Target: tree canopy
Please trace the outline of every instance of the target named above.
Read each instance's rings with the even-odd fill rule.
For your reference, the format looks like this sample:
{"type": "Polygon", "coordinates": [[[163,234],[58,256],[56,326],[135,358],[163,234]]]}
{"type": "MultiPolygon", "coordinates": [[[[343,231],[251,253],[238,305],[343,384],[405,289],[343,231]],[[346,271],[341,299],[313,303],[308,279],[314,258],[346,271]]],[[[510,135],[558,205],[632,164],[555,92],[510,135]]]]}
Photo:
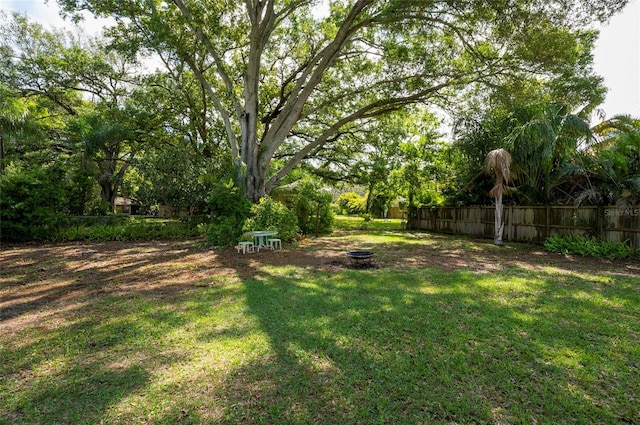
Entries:
{"type": "Polygon", "coordinates": [[[171,70],[185,65],[199,82],[211,105],[211,126],[223,128],[236,175],[248,198],[254,201],[273,190],[290,171],[319,148],[334,143],[348,126],[361,125],[379,116],[415,103],[425,103],[446,108],[456,104],[458,98],[478,85],[490,87],[535,76],[547,81],[563,76],[563,85],[550,88],[566,92],[585,87],[585,77],[593,77],[584,66],[584,40],[590,38],[584,29],[593,20],[605,20],[626,5],[627,0],[552,0],[544,2],[529,0],[438,1],[416,0],[361,0],[318,2],[307,0],[247,0],[240,2],[217,0],[174,0],[170,2],[157,0],[58,0],[69,14],[85,9],[97,15],[115,17],[119,24],[111,33],[119,49],[130,53],[145,50],[159,54],[171,70]],[[314,16],[314,7],[328,5],[328,16],[314,16]]]}
{"type": "Polygon", "coordinates": [[[24,16],[0,14],[0,105],[0,180],[3,192],[2,221],[13,225],[24,238],[33,222],[51,227],[59,215],[93,215],[115,210],[115,196],[131,196],[147,214],[162,205],[194,215],[212,213],[212,198],[234,181],[234,191],[255,203],[268,193],[295,209],[302,226],[318,232],[330,220],[327,184],[352,192],[349,209],[372,214],[383,213],[393,200],[407,206],[489,203],[494,180],[481,168],[488,151],[503,148],[512,154],[511,181],[503,186],[505,203],[617,203],[631,206],[638,203],[637,119],[620,116],[589,130],[588,119],[607,91],[594,71],[592,51],[597,35],[587,24],[617,11],[626,2],[506,1],[263,1],[259,2],[122,0],[117,2],[59,0],[69,15],[86,8],[100,15],[115,17],[116,26],[97,37],[37,25],[24,16]],[[451,134],[440,125],[447,114],[455,125],[451,134]],[[462,191],[472,181],[472,191],[462,191]]]}

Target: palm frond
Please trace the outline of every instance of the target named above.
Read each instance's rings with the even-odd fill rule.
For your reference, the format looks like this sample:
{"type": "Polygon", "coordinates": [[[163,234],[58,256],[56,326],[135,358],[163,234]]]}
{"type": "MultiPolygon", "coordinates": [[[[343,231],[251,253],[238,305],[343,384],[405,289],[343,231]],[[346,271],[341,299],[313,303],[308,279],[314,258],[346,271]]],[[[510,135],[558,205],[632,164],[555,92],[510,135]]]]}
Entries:
{"type": "Polygon", "coordinates": [[[587,201],[593,204],[599,204],[603,199],[601,192],[596,188],[590,188],[582,191],[578,195],[575,199],[575,206],[580,206],[583,202],[587,201]]]}
{"type": "Polygon", "coordinates": [[[502,184],[503,181],[507,185],[511,179],[511,168],[512,156],[504,149],[500,148],[492,150],[488,153],[485,159],[485,170],[491,174],[492,170],[496,177],[496,184],[502,184]]]}

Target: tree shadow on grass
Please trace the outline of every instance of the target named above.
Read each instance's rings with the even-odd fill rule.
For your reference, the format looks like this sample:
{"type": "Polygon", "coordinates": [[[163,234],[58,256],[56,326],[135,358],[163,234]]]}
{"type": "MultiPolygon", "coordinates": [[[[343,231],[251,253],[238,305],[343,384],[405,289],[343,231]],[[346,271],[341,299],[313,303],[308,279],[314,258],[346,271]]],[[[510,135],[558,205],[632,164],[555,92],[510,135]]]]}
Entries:
{"type": "MultiPolygon", "coordinates": [[[[602,318],[611,314],[610,307],[587,298],[576,298],[571,288],[591,288],[593,283],[575,277],[564,282],[569,288],[558,287],[558,276],[542,274],[530,290],[503,295],[483,286],[482,279],[470,272],[381,274],[367,271],[287,277],[254,273],[244,281],[248,306],[268,336],[273,352],[271,356],[254,360],[230,373],[225,390],[227,401],[226,422],[231,423],[528,423],[532,422],[563,423],[631,423],[640,417],[628,395],[632,391],[633,372],[623,373],[624,365],[610,363],[612,344],[626,325],[602,330],[602,318]],[[620,381],[611,376],[620,373],[626,374],[620,381]],[[610,378],[601,377],[609,366],[610,378]]],[[[630,314],[638,305],[638,297],[633,297],[623,315],[630,314]]],[[[639,351],[627,345],[625,354],[638,359],[639,351]]]]}
{"type": "Polygon", "coordinates": [[[118,370],[105,370],[102,365],[92,363],[87,365],[73,366],[47,380],[39,380],[29,392],[30,397],[11,401],[11,412],[6,419],[11,423],[99,423],[108,407],[118,402],[124,396],[147,384],[149,379],[148,371],[140,365],[134,365],[118,370]]]}
{"type": "MultiPolygon", "coordinates": [[[[189,359],[189,350],[166,340],[166,336],[187,326],[194,317],[179,308],[192,300],[193,286],[179,281],[181,271],[172,270],[165,265],[185,259],[191,252],[176,252],[132,258],[123,257],[116,267],[101,270],[98,262],[122,251],[122,245],[108,245],[113,249],[105,249],[95,254],[95,268],[90,258],[83,256],[80,260],[73,256],[68,263],[54,256],[32,263],[37,271],[43,268],[43,260],[53,264],[44,281],[38,280],[36,275],[22,274],[24,280],[16,286],[12,296],[2,298],[12,306],[0,314],[3,326],[0,343],[0,421],[13,424],[60,423],[141,422],[148,419],[133,406],[118,406],[124,399],[143,394],[151,388],[158,372],[189,359]],[[138,278],[149,277],[150,281],[128,283],[127,278],[139,274],[138,278]],[[67,264],[75,265],[71,271],[67,264]]],[[[193,308],[194,313],[207,314],[212,307],[200,303],[193,308]]],[[[142,406],[149,413],[158,407],[142,406]]],[[[21,272],[18,264],[9,271],[21,272]]]]}
{"type": "Polygon", "coordinates": [[[149,371],[142,365],[109,356],[104,361],[100,353],[120,349],[130,343],[136,334],[135,325],[126,326],[121,323],[105,325],[89,319],[74,324],[60,327],[45,337],[18,347],[0,347],[0,358],[5,359],[0,371],[3,378],[15,377],[3,389],[3,407],[0,411],[0,418],[4,417],[9,423],[98,423],[108,408],[125,396],[147,384],[150,376],[149,371]]]}
{"type": "MultiPolygon", "coordinates": [[[[601,282],[573,273],[553,274],[538,268],[535,275],[514,263],[494,274],[479,274],[463,269],[390,267],[369,271],[326,271],[316,251],[261,252],[252,256],[207,254],[187,244],[152,252],[154,244],[110,244],[53,273],[36,262],[29,266],[25,288],[34,289],[33,298],[16,288],[14,302],[20,305],[6,317],[13,327],[26,322],[16,346],[0,346],[1,374],[6,383],[1,388],[0,417],[16,423],[81,422],[226,423],[531,423],[610,423],[639,422],[633,375],[638,369],[638,291],[629,280],[601,282]],[[174,387],[158,390],[154,380],[166,369],[193,361],[190,344],[200,343],[199,356],[232,357],[228,370],[194,369],[200,376],[194,385],[189,376],[172,375],[174,387]],[[162,406],[149,405],[151,396],[143,400],[144,413],[120,405],[125,399],[153,390],[167,398],[162,406]],[[506,287],[498,292],[490,285],[501,279],[527,282],[524,288],[506,287]],[[240,344],[257,334],[268,341],[268,347],[240,344]],[[233,284],[220,283],[220,271],[233,271],[233,284]],[[189,335],[185,343],[165,340],[176,332],[189,335]],[[222,310],[221,321],[198,324],[200,318],[210,318],[222,310]],[[121,254],[127,248],[122,261],[106,264],[108,258],[121,254]],[[243,307],[231,312],[226,309],[240,299],[243,307]],[[202,353],[215,346],[228,352],[202,353]],[[51,327],[48,332],[38,333],[40,327],[51,327]],[[40,272],[49,280],[39,283],[40,272]]],[[[481,252],[447,251],[428,264],[475,255],[470,261],[486,261],[481,252]]],[[[431,256],[435,249],[417,250],[413,246],[387,245],[386,250],[431,256]]],[[[10,273],[22,273],[16,256],[10,273]]]]}
{"type": "MultiPolygon", "coordinates": [[[[166,336],[189,325],[194,318],[175,307],[186,305],[191,294],[161,299],[149,292],[141,294],[135,292],[129,296],[109,295],[94,300],[96,305],[80,307],[75,313],[76,320],[66,324],[57,324],[54,329],[35,338],[27,334],[26,340],[18,346],[0,345],[0,356],[3,360],[0,370],[0,376],[7,380],[5,385],[0,386],[0,423],[4,419],[13,424],[56,423],[140,423],[158,415],[158,407],[153,404],[172,406],[175,400],[143,402],[138,407],[144,411],[140,413],[136,404],[121,406],[123,399],[143,397],[154,388],[165,396],[171,393],[171,388],[157,389],[158,376],[178,364],[187,363],[192,359],[189,348],[168,340],[166,336]]],[[[207,307],[199,305],[193,308],[208,315],[207,307]]],[[[181,395],[179,385],[174,388],[176,400],[181,395]]],[[[188,418],[182,412],[175,417],[188,418]]]]}
{"type": "Polygon", "coordinates": [[[14,254],[6,255],[13,261],[4,261],[4,253],[0,278],[13,281],[4,287],[0,301],[4,304],[0,312],[0,321],[7,323],[13,319],[56,306],[62,311],[73,305],[80,306],[85,301],[101,295],[107,295],[117,292],[146,292],[159,294],[183,290],[185,279],[181,277],[182,270],[170,268],[172,264],[187,264],[191,256],[201,253],[201,249],[192,244],[148,243],[131,244],[119,243],[103,243],[99,244],[31,247],[19,258],[14,254]],[[129,251],[140,251],[132,255],[129,251]]]}

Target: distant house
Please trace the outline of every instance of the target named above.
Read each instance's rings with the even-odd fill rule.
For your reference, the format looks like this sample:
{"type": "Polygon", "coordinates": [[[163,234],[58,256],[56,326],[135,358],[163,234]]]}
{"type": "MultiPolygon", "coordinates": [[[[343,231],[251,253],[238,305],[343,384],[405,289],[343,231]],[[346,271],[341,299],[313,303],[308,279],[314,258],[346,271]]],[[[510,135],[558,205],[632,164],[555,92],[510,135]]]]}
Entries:
{"type": "Polygon", "coordinates": [[[406,201],[403,199],[399,199],[401,200],[395,199],[388,208],[387,213],[387,218],[394,219],[406,219],[407,215],[406,208],[406,201]]]}
{"type": "Polygon", "coordinates": [[[138,213],[139,207],[133,199],[124,197],[116,197],[114,203],[114,211],[121,214],[134,215],[138,213]]]}

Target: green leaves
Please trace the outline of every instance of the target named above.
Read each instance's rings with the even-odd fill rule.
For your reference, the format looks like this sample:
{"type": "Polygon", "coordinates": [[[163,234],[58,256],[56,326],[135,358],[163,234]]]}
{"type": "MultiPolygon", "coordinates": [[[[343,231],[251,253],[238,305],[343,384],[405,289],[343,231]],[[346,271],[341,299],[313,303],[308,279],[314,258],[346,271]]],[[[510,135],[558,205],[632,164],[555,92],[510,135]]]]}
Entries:
{"type": "MultiPolygon", "coordinates": [[[[498,110],[491,111],[483,121],[474,123],[463,123],[459,128],[459,140],[457,144],[463,153],[467,155],[470,163],[476,160],[483,151],[488,152],[497,148],[504,148],[513,156],[512,173],[518,191],[512,195],[518,204],[541,204],[553,202],[567,196],[567,191],[559,190],[573,172],[567,166],[578,154],[580,146],[592,139],[592,133],[588,123],[581,115],[571,113],[567,105],[556,103],[543,102],[534,104],[516,106],[506,113],[498,110]]],[[[477,185],[476,190],[486,190],[477,185]]]]}
{"type": "Polygon", "coordinates": [[[300,231],[297,218],[294,212],[279,202],[275,201],[268,196],[261,199],[259,203],[252,206],[251,211],[251,217],[244,223],[243,231],[270,230],[278,230],[278,238],[290,243],[300,231]]]}
{"type": "Polygon", "coordinates": [[[202,227],[196,227],[190,226],[185,223],[173,222],[163,222],[152,219],[141,221],[130,218],[123,223],[115,224],[105,224],[89,226],[74,226],[64,227],[58,232],[50,236],[52,241],[59,242],[84,241],[89,242],[124,241],[175,240],[196,238],[202,235],[203,231],[202,227]]]}
{"type": "Polygon", "coordinates": [[[640,146],[640,121],[629,116],[616,116],[599,124],[594,129],[598,136],[584,153],[581,159],[585,167],[585,172],[591,180],[591,187],[595,186],[598,190],[598,198],[605,202],[617,204],[621,206],[632,206],[640,203],[640,146]]]}
{"type": "MultiPolygon", "coordinates": [[[[46,101],[48,109],[78,118],[74,123],[60,125],[55,136],[82,143],[98,181],[123,182],[126,168],[139,165],[139,174],[159,187],[177,179],[194,181],[182,193],[207,192],[200,183],[213,180],[234,167],[246,196],[255,202],[281,184],[289,172],[304,162],[331,178],[350,178],[369,187],[368,208],[402,191],[412,198],[440,202],[435,189],[420,192],[394,182],[392,169],[405,165],[402,175],[413,182],[444,180],[451,176],[436,155],[422,155],[416,160],[398,148],[410,124],[381,118],[418,104],[455,111],[463,103],[475,103],[479,109],[498,104],[492,125],[504,133],[511,124],[518,128],[511,134],[530,165],[521,175],[542,184],[547,198],[562,157],[574,150],[570,143],[579,135],[564,130],[579,123],[565,111],[526,111],[518,117],[518,106],[534,104],[591,104],[602,96],[601,82],[591,71],[591,53],[595,32],[579,30],[590,12],[599,18],[620,8],[622,1],[606,0],[594,6],[589,1],[418,1],[345,0],[329,2],[328,16],[313,16],[314,2],[303,0],[278,0],[235,2],[223,0],[120,0],[58,0],[69,14],[82,10],[116,18],[118,24],[108,32],[111,39],[85,41],[64,32],[48,31],[19,17],[2,24],[0,49],[9,59],[0,76],[12,86],[46,101]],[[166,70],[141,80],[128,68],[139,55],[155,54],[166,70]],[[142,164],[167,158],[185,162],[185,167],[166,167],[177,175],[161,179],[162,163],[155,173],[142,164]],[[532,167],[538,158],[554,158],[541,164],[541,178],[532,167]]],[[[103,197],[110,201],[120,186],[102,184],[103,197]]],[[[482,158],[501,137],[494,133],[478,157],[482,158]]],[[[420,149],[436,151],[435,144],[420,149]]]]}
{"type": "Polygon", "coordinates": [[[0,177],[0,234],[3,241],[19,241],[48,240],[64,222],[65,218],[63,214],[66,201],[66,195],[62,181],[63,171],[57,167],[50,167],[29,169],[10,165],[0,177]]]}
{"type": "Polygon", "coordinates": [[[300,162],[311,159],[343,132],[410,104],[435,101],[445,107],[457,104],[457,94],[480,84],[499,85],[508,79],[518,81],[533,75],[542,80],[550,80],[559,75],[568,80],[575,75],[583,77],[564,86],[553,88],[566,94],[582,83],[581,94],[586,92],[585,78],[597,83],[588,70],[588,42],[583,48],[577,28],[589,13],[598,13],[597,19],[620,8],[620,1],[608,0],[595,6],[586,1],[505,1],[461,2],[357,0],[330,2],[329,16],[321,18],[312,16],[311,1],[276,1],[235,3],[216,0],[201,1],[149,2],[134,1],[106,2],[87,0],[79,4],[65,0],[61,2],[69,12],[81,6],[102,15],[113,15],[131,23],[118,27],[116,43],[130,51],[143,46],[162,55],[171,71],[188,64],[214,107],[207,115],[219,115],[223,122],[232,160],[244,162],[247,194],[256,202],[265,191],[270,191],[300,162]]]}
{"type": "Polygon", "coordinates": [[[626,259],[638,253],[638,250],[632,248],[628,245],[628,241],[623,242],[605,241],[600,241],[595,238],[572,234],[568,236],[555,236],[545,239],[544,246],[547,251],[565,254],[576,254],[586,256],[600,257],[613,260],[620,259],[626,259]]]}

